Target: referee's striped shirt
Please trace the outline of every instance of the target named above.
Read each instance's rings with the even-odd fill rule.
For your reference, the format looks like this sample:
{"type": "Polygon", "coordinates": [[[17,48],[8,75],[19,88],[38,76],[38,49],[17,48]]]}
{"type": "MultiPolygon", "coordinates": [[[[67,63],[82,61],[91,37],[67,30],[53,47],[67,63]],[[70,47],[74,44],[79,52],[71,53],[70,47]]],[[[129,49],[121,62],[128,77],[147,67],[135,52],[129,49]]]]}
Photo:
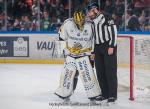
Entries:
{"type": "Polygon", "coordinates": [[[97,17],[92,21],[94,21],[95,29],[95,43],[98,44],[103,44],[105,42],[109,42],[109,46],[111,47],[115,47],[116,46],[117,36],[117,28],[115,24],[114,25],[114,20],[108,16],[105,15],[101,13],[99,13],[97,17]]]}

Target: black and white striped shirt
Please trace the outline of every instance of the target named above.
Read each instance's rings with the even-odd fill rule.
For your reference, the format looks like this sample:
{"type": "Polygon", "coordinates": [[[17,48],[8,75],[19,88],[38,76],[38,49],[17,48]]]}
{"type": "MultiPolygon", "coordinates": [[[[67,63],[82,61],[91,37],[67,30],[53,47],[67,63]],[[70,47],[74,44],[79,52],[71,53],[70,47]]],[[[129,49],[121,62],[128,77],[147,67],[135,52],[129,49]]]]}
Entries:
{"type": "Polygon", "coordinates": [[[115,47],[116,46],[117,36],[117,28],[115,24],[114,25],[114,20],[108,16],[105,15],[101,13],[99,13],[97,17],[92,21],[94,21],[95,29],[95,43],[97,44],[101,44],[105,42],[109,42],[109,46],[111,47],[115,47]]]}

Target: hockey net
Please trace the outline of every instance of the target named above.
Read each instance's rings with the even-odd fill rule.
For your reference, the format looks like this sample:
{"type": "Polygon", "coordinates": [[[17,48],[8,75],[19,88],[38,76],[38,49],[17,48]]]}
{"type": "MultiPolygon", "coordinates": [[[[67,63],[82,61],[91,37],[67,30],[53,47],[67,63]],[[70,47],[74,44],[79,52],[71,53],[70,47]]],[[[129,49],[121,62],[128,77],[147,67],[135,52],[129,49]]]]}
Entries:
{"type": "Polygon", "coordinates": [[[146,36],[142,35],[144,36],[118,36],[117,45],[118,43],[118,49],[117,53],[118,61],[118,83],[119,87],[118,90],[121,91],[129,91],[130,93],[130,100],[149,99],[150,102],[150,37],[146,36]]]}

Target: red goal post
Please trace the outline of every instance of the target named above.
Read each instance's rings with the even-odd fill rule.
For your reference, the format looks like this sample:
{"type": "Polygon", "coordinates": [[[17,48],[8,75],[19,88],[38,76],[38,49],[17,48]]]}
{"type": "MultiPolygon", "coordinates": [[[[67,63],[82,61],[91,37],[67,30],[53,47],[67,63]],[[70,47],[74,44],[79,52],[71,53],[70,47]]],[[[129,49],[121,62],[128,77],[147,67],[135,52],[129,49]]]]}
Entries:
{"type": "Polygon", "coordinates": [[[129,49],[130,53],[129,56],[130,54],[129,68],[130,66],[129,70],[130,68],[130,98],[128,99],[133,100],[134,100],[133,92],[133,88],[134,80],[133,82],[134,75],[133,71],[134,72],[133,56],[134,48],[133,50],[134,46],[134,41],[132,36],[118,36],[118,38],[128,38],[130,42],[129,41],[130,47],[130,51],[129,49]]]}
{"type": "MultiPolygon", "coordinates": [[[[118,69],[123,66],[124,67],[126,64],[126,68],[125,68],[120,71],[118,70],[118,74],[122,74],[121,72],[129,73],[125,75],[127,75],[130,76],[125,79],[125,80],[130,82],[126,82],[129,84],[126,84],[129,89],[130,92],[129,97],[130,95],[129,99],[133,101],[138,96],[138,92],[140,91],[136,91],[137,89],[141,91],[140,93],[142,96],[141,92],[143,93],[146,89],[146,91],[149,90],[150,83],[149,81],[149,85],[144,85],[146,84],[141,85],[145,88],[136,87],[141,81],[145,81],[146,80],[150,81],[150,54],[149,56],[150,48],[150,37],[146,36],[142,36],[134,35],[136,36],[128,35],[119,35],[117,40],[118,56],[117,54],[118,60],[118,69]],[[138,75],[144,75],[145,70],[146,66],[145,68],[146,65],[149,73],[149,74],[147,73],[149,80],[144,77],[145,76],[138,77],[138,75]],[[146,49],[143,49],[143,47],[146,47],[146,49]],[[124,61],[126,61],[124,66],[124,61]],[[124,71],[127,69],[128,69],[128,71],[124,71]],[[140,69],[140,71],[137,70],[140,69]],[[142,72],[144,73],[141,73],[142,72]]],[[[118,78],[122,81],[123,76],[121,76],[118,78]]],[[[117,83],[120,84],[120,81],[117,83]]]]}

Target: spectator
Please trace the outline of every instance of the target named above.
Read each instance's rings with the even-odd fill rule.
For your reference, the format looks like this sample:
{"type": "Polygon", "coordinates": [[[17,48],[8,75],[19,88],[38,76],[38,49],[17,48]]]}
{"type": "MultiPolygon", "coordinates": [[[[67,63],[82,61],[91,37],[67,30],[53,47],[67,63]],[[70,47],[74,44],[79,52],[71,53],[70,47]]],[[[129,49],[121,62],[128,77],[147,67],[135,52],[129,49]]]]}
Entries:
{"type": "MultiPolygon", "coordinates": [[[[69,17],[69,6],[69,0],[7,0],[7,18],[3,18],[5,17],[4,15],[0,15],[0,31],[7,31],[5,30],[11,31],[20,30],[24,31],[24,24],[25,20],[24,19],[24,15],[30,16],[31,27],[30,30],[32,31],[36,31],[40,29],[41,27],[41,31],[44,30],[44,26],[48,25],[49,30],[48,28],[46,31],[54,30],[55,30],[53,26],[51,26],[56,24],[56,21],[51,19],[51,18],[55,18],[61,22],[62,22],[69,17]],[[48,20],[45,20],[44,16],[45,10],[48,12],[49,16],[48,20]],[[15,20],[19,19],[20,25],[20,29],[14,25],[17,21],[15,20]],[[7,22],[4,21],[8,18],[7,22]],[[40,8],[38,7],[40,4],[40,8]],[[46,22],[45,23],[45,24],[42,23],[46,22]]],[[[100,0],[100,9],[114,18],[117,25],[118,30],[122,30],[124,31],[125,22],[129,22],[128,21],[124,21],[126,16],[124,12],[125,6],[124,0],[100,0]]],[[[128,10],[132,10],[132,13],[136,16],[139,21],[141,30],[146,31],[149,26],[149,20],[150,14],[149,16],[150,4],[150,0],[127,0],[127,6],[126,6],[128,10]]],[[[71,8],[71,13],[78,7],[82,8],[86,7],[87,4],[94,1],[98,3],[99,0],[70,0],[72,1],[71,8]]],[[[6,2],[2,2],[5,0],[0,0],[0,14],[5,12],[4,3],[6,2]]]]}
{"type": "Polygon", "coordinates": [[[148,19],[147,19],[144,25],[144,30],[146,31],[150,31],[150,18],[148,19]]]}
{"type": "Polygon", "coordinates": [[[47,10],[45,12],[44,10],[44,15],[43,19],[41,23],[41,30],[45,31],[49,31],[50,30],[51,20],[50,16],[47,10]]]}
{"type": "Polygon", "coordinates": [[[31,22],[29,16],[25,15],[24,17],[24,21],[22,26],[24,27],[20,30],[22,31],[31,31],[31,22]]]}
{"type": "Polygon", "coordinates": [[[114,10],[114,7],[111,1],[112,0],[106,0],[106,4],[104,9],[106,13],[107,13],[111,16],[114,10]]]}
{"type": "Polygon", "coordinates": [[[121,25],[119,25],[119,31],[125,31],[125,25],[126,27],[125,20],[125,16],[124,13],[121,19],[121,25]]]}
{"type": "Polygon", "coordinates": [[[14,5],[13,6],[13,16],[14,18],[19,17],[23,15],[31,15],[31,10],[29,6],[26,2],[25,0],[20,0],[18,1],[19,0],[15,1],[14,5]]]}
{"type": "Polygon", "coordinates": [[[115,7],[115,8],[114,12],[121,18],[124,13],[125,8],[125,4],[124,4],[123,0],[116,0],[115,7]]]}
{"type": "Polygon", "coordinates": [[[26,2],[30,8],[31,10],[32,5],[32,1],[37,1],[35,0],[26,0],[26,2]]]}
{"type": "Polygon", "coordinates": [[[16,18],[13,25],[13,31],[20,31],[20,22],[19,18],[16,18]]]}
{"type": "Polygon", "coordinates": [[[56,12],[57,16],[62,16],[62,18],[64,13],[65,13],[63,4],[58,0],[56,2],[56,12]]]}
{"type": "Polygon", "coordinates": [[[33,4],[31,8],[32,10],[32,14],[33,16],[37,14],[38,12],[38,5],[36,0],[33,0],[33,4]]]}
{"type": "Polygon", "coordinates": [[[130,10],[127,11],[127,17],[126,15],[127,19],[127,27],[128,31],[141,31],[140,28],[140,26],[137,16],[133,14],[134,13],[130,10]]]}
{"type": "Polygon", "coordinates": [[[58,17],[53,16],[52,19],[52,23],[50,28],[50,32],[51,31],[57,32],[59,29],[62,23],[61,23],[59,19],[56,18],[58,17]]]}
{"type": "Polygon", "coordinates": [[[50,3],[50,2],[47,1],[49,0],[40,0],[40,9],[42,13],[46,10],[50,13],[52,12],[52,7],[50,3]]]}
{"type": "Polygon", "coordinates": [[[121,26],[120,28],[122,21],[122,20],[119,16],[118,17],[116,13],[114,13],[112,14],[112,18],[113,18],[115,23],[117,27],[117,30],[120,30],[121,26]]]}
{"type": "Polygon", "coordinates": [[[134,6],[134,12],[138,17],[140,13],[141,13],[145,6],[144,2],[141,0],[136,0],[134,6]]]}
{"type": "Polygon", "coordinates": [[[141,12],[141,14],[139,18],[138,18],[140,25],[142,31],[144,31],[144,24],[146,21],[146,14],[144,10],[141,12]]]}
{"type": "Polygon", "coordinates": [[[0,13],[0,31],[4,31],[5,29],[5,14],[4,13],[0,13]]]}
{"type": "Polygon", "coordinates": [[[132,9],[133,11],[134,7],[134,2],[131,2],[134,0],[127,0],[127,9],[131,9],[130,10],[132,9]]]}

